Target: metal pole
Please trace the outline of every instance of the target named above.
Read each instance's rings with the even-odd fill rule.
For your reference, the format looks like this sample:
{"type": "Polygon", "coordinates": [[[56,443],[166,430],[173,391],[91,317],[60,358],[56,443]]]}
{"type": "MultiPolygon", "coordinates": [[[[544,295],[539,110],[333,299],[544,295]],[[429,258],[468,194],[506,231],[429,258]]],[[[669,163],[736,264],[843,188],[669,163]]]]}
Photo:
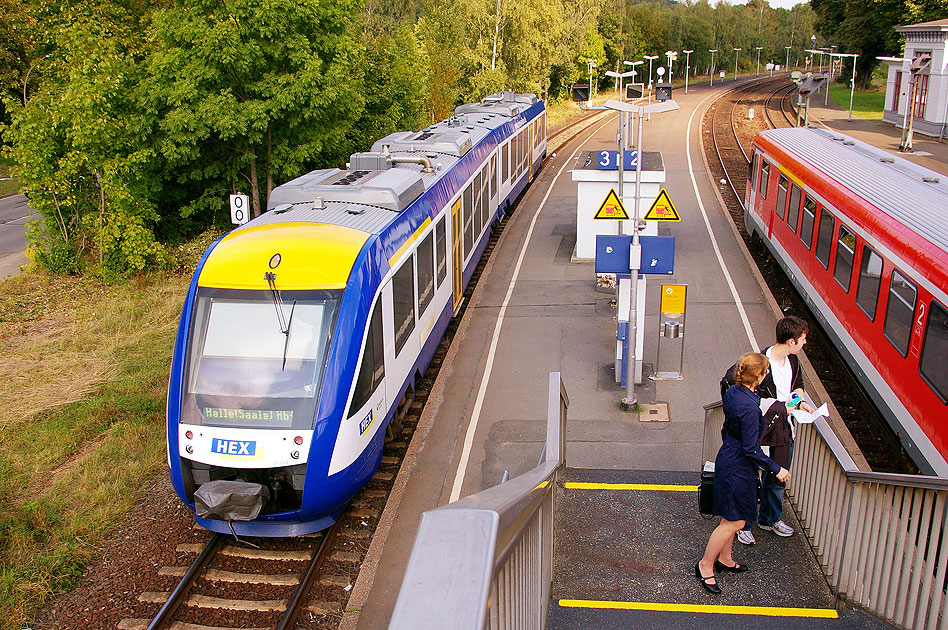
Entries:
{"type": "MultiPolygon", "coordinates": [[[[625,206],[624,191],[624,161],[625,139],[627,120],[627,112],[619,111],[619,127],[617,140],[618,148],[618,195],[621,203],[625,206]]],[[[622,221],[618,221],[618,233],[623,235],[622,221]]]]}
{"type": "Polygon", "coordinates": [[[761,54],[762,47],[755,47],[757,51],[757,65],[756,76],[759,76],[760,56],[760,52],[761,54]]]}
{"type": "Polygon", "coordinates": [[[735,69],[734,78],[736,81],[737,77],[737,70],[739,53],[741,49],[742,48],[735,48],[736,55],[735,56],[735,69]]]}
{"type": "Polygon", "coordinates": [[[710,83],[709,87],[713,87],[714,65],[714,53],[717,52],[717,49],[708,49],[711,54],[711,66],[710,79],[710,83]]]}
{"type": "Polygon", "coordinates": [[[685,50],[686,56],[686,74],[685,93],[688,94],[688,83],[690,68],[690,55],[694,50],[685,50]]]}
{"type": "Polygon", "coordinates": [[[851,81],[851,98],[849,112],[849,121],[852,121],[852,115],[854,95],[854,87],[856,71],[856,61],[859,54],[853,55],[853,73],[851,81]]]}
{"type": "Polygon", "coordinates": [[[644,160],[643,147],[643,113],[640,108],[638,114],[638,129],[635,192],[633,218],[632,243],[630,259],[630,269],[631,275],[629,317],[627,337],[628,341],[628,347],[626,383],[626,395],[621,402],[621,406],[624,411],[633,411],[638,405],[635,388],[639,368],[636,360],[637,340],[637,284],[640,267],[640,247],[638,233],[640,189],[642,164],[644,160]]]}

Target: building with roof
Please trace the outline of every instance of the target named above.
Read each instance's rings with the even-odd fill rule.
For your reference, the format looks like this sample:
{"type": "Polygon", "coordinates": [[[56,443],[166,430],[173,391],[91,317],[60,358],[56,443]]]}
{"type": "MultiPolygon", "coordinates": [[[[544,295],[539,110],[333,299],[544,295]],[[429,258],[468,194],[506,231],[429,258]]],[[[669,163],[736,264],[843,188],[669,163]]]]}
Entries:
{"type": "Polygon", "coordinates": [[[902,57],[881,57],[888,65],[888,75],[883,119],[901,128],[907,124],[911,105],[914,101],[912,128],[915,132],[938,137],[945,137],[948,124],[948,77],[946,73],[948,41],[948,19],[895,27],[897,31],[905,36],[905,49],[902,57]]]}

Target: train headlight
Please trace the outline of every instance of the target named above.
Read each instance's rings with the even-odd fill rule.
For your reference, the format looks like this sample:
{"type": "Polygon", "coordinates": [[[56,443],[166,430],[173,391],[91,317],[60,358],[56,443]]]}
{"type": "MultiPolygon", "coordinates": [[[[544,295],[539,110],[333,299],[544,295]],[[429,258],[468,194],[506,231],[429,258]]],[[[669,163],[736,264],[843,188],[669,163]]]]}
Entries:
{"type": "Polygon", "coordinates": [[[193,433],[191,430],[187,430],[185,434],[186,438],[190,440],[191,439],[193,439],[193,433]]]}
{"type": "Polygon", "coordinates": [[[291,458],[295,460],[300,458],[300,452],[298,451],[294,451],[290,453],[291,457],[291,458]]]}
{"type": "Polygon", "coordinates": [[[300,445],[302,445],[304,440],[302,436],[296,436],[294,439],[295,444],[300,445]]]}
{"type": "Polygon", "coordinates": [[[189,454],[193,454],[193,448],[191,445],[187,445],[185,451],[189,454]]]}

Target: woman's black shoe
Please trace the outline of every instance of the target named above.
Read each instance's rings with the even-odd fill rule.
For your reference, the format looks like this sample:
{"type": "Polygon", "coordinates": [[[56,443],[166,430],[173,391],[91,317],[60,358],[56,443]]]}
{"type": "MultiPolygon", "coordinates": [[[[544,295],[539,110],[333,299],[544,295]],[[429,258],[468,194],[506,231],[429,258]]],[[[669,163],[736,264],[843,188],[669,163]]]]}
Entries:
{"type": "Polygon", "coordinates": [[[707,577],[703,577],[700,570],[699,563],[696,563],[695,568],[695,575],[698,580],[707,591],[713,594],[719,594],[722,592],[720,588],[716,583],[712,584],[708,583],[708,580],[716,579],[714,575],[707,577]]]}
{"type": "Polygon", "coordinates": [[[735,562],[735,566],[729,566],[724,564],[717,560],[715,560],[714,565],[714,569],[718,572],[741,573],[748,571],[748,566],[739,564],[735,562]]]}

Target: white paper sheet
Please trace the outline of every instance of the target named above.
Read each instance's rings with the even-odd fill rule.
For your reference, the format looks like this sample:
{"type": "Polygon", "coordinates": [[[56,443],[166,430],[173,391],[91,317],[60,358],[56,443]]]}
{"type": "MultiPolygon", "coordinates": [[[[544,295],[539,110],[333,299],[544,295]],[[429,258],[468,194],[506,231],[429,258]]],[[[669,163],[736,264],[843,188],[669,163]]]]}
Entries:
{"type": "Polygon", "coordinates": [[[792,415],[799,423],[806,424],[812,423],[819,417],[828,417],[828,407],[826,403],[824,403],[812,413],[797,409],[792,411],[792,415]]]}

